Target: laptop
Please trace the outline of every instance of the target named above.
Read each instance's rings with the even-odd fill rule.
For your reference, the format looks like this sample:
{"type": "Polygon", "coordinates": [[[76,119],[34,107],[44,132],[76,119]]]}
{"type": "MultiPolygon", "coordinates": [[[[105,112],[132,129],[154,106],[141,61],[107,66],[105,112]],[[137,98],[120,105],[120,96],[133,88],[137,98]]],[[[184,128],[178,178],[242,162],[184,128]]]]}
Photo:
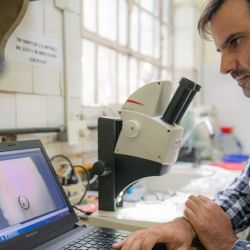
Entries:
{"type": "MultiPolygon", "coordinates": [[[[98,227],[87,227],[80,224],[76,215],[59,181],[42,144],[40,140],[33,140],[29,141],[7,142],[0,143],[0,250],[43,250],[82,249],[111,249],[112,244],[126,237],[129,233],[111,229],[98,227]]],[[[153,249],[166,249],[165,246],[159,245],[153,249]]]]}

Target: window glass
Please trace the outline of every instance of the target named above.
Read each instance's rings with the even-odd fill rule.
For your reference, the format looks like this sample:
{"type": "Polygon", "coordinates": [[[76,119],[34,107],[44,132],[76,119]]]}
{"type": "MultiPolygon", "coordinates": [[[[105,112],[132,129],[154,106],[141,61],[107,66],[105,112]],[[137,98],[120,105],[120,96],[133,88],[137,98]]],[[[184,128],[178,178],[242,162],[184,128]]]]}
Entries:
{"type": "Polygon", "coordinates": [[[82,95],[82,104],[85,105],[94,105],[95,103],[95,63],[96,65],[95,58],[95,47],[94,43],[84,39],[82,45],[82,68],[83,66],[82,75],[83,82],[82,95]]]}
{"type": "MultiPolygon", "coordinates": [[[[163,38],[163,41],[162,38],[159,34],[161,34],[160,21],[158,19],[154,19],[154,23],[153,36],[153,57],[157,59],[161,58],[160,57],[160,51],[161,39],[163,43],[164,42],[166,41],[164,40],[166,37],[163,38]]],[[[167,31],[166,29],[165,33],[167,31]]]]}
{"type": "Polygon", "coordinates": [[[138,64],[136,59],[132,58],[130,58],[129,63],[129,94],[133,93],[137,88],[138,86],[138,64]]]}
{"type": "Polygon", "coordinates": [[[140,62],[140,78],[139,82],[140,86],[145,84],[159,79],[158,69],[151,64],[146,62],[140,62]]]}
{"type": "Polygon", "coordinates": [[[130,45],[133,50],[138,51],[139,39],[139,31],[138,27],[139,19],[139,11],[137,6],[133,6],[131,16],[130,34],[130,45]]]}
{"type": "MultiPolygon", "coordinates": [[[[142,0],[140,4],[141,4],[142,9],[146,10],[149,13],[157,17],[160,17],[160,5],[162,0],[142,0]]],[[[168,1],[170,0],[166,0],[168,1]]]]}
{"type": "MultiPolygon", "coordinates": [[[[116,40],[116,24],[118,23],[117,19],[116,10],[116,5],[117,1],[115,0],[109,0],[107,1],[103,0],[99,0],[98,3],[98,13],[99,21],[98,19],[99,29],[99,35],[114,41],[116,40]]],[[[87,1],[91,1],[93,0],[89,0],[87,1]]]]}
{"type": "Polygon", "coordinates": [[[162,12],[163,20],[164,22],[168,22],[169,20],[169,0],[162,0],[162,12]]]}
{"type": "Polygon", "coordinates": [[[143,11],[141,13],[141,23],[140,21],[141,27],[141,36],[140,43],[141,41],[140,47],[141,53],[152,57],[153,53],[153,35],[154,25],[153,27],[154,22],[153,17],[147,13],[143,11]]]}
{"type": "Polygon", "coordinates": [[[90,0],[92,1],[86,0],[84,0],[83,3],[83,19],[84,27],[89,30],[95,32],[96,30],[96,0],[90,0]]]}
{"type": "MultiPolygon", "coordinates": [[[[110,0],[106,1],[102,0],[83,0],[83,5],[82,12],[83,28],[92,32],[82,32],[83,44],[82,64],[83,68],[83,84],[82,101],[83,105],[106,105],[110,103],[124,103],[128,96],[140,86],[146,83],[165,77],[170,77],[174,73],[169,70],[173,62],[169,62],[172,57],[169,52],[170,47],[169,36],[169,0],[110,0]]],[[[175,53],[175,60],[179,61],[180,54],[175,53]]],[[[178,37],[183,35],[177,32],[178,37]]]]}
{"type": "Polygon", "coordinates": [[[116,86],[115,82],[116,76],[116,69],[115,64],[116,60],[116,55],[115,51],[112,50],[99,45],[98,50],[98,63],[97,61],[98,67],[98,103],[101,104],[115,103],[116,98],[116,86]]]}
{"type": "Polygon", "coordinates": [[[161,75],[160,79],[164,80],[168,80],[171,81],[173,77],[172,76],[169,71],[168,71],[164,69],[161,71],[161,75]]]}
{"type": "Polygon", "coordinates": [[[160,17],[160,6],[161,0],[154,0],[154,14],[156,17],[160,17]]]}
{"type": "Polygon", "coordinates": [[[119,3],[119,43],[123,45],[126,45],[127,43],[127,23],[128,19],[127,6],[127,1],[125,0],[120,0],[119,3]]]}
{"type": "Polygon", "coordinates": [[[128,58],[126,55],[120,54],[119,53],[118,62],[118,76],[119,86],[118,91],[119,99],[119,103],[124,103],[128,97],[128,58]]]}
{"type": "Polygon", "coordinates": [[[166,25],[163,25],[162,28],[162,51],[161,55],[162,59],[162,64],[165,66],[169,65],[169,43],[168,30],[166,25]]]}
{"type": "Polygon", "coordinates": [[[147,10],[152,13],[154,12],[154,1],[158,2],[156,1],[158,0],[142,0],[141,2],[141,6],[147,10]]]}

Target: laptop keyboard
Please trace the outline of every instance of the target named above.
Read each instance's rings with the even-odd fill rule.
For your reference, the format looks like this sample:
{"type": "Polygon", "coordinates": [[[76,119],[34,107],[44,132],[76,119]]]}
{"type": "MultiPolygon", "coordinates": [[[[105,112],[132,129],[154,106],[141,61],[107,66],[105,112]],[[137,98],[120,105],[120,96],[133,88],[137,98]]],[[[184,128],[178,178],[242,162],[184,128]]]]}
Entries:
{"type": "Polygon", "coordinates": [[[96,249],[101,250],[108,250],[112,249],[112,244],[121,240],[127,237],[129,235],[115,232],[109,232],[98,230],[94,230],[83,236],[69,243],[65,246],[59,249],[60,250],[85,250],[89,249],[94,250],[96,249]]]}

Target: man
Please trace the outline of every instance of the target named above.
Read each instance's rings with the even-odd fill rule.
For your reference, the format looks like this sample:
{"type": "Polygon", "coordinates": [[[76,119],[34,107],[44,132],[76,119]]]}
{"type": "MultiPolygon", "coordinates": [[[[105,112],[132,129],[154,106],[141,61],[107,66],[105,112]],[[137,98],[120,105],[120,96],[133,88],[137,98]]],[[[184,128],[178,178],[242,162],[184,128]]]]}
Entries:
{"type": "MultiPolygon", "coordinates": [[[[130,250],[149,250],[158,242],[165,242],[170,250],[186,250],[190,248],[193,238],[198,237],[204,247],[208,250],[227,250],[231,249],[235,250],[250,249],[250,241],[241,240],[237,238],[236,233],[242,231],[250,225],[250,161],[240,176],[222,193],[218,194],[214,201],[202,195],[197,196],[191,195],[185,204],[184,217],[176,219],[167,223],[156,225],[146,230],[137,231],[129,237],[113,246],[115,249],[130,250]]],[[[223,74],[229,74],[236,80],[238,84],[243,90],[245,96],[250,97],[250,0],[209,0],[201,15],[198,25],[199,33],[207,39],[207,35],[211,35],[218,51],[221,55],[221,61],[220,72],[223,74]]]]}

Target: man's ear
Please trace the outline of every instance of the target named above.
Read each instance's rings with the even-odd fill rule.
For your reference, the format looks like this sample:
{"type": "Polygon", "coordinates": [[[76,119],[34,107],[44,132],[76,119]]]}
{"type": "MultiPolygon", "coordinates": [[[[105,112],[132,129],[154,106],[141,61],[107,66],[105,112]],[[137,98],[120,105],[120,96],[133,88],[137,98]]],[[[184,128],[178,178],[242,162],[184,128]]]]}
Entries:
{"type": "Polygon", "coordinates": [[[0,0],[0,74],[3,68],[4,54],[4,52],[5,46],[9,37],[21,21],[24,16],[28,6],[29,0],[0,0]]]}

